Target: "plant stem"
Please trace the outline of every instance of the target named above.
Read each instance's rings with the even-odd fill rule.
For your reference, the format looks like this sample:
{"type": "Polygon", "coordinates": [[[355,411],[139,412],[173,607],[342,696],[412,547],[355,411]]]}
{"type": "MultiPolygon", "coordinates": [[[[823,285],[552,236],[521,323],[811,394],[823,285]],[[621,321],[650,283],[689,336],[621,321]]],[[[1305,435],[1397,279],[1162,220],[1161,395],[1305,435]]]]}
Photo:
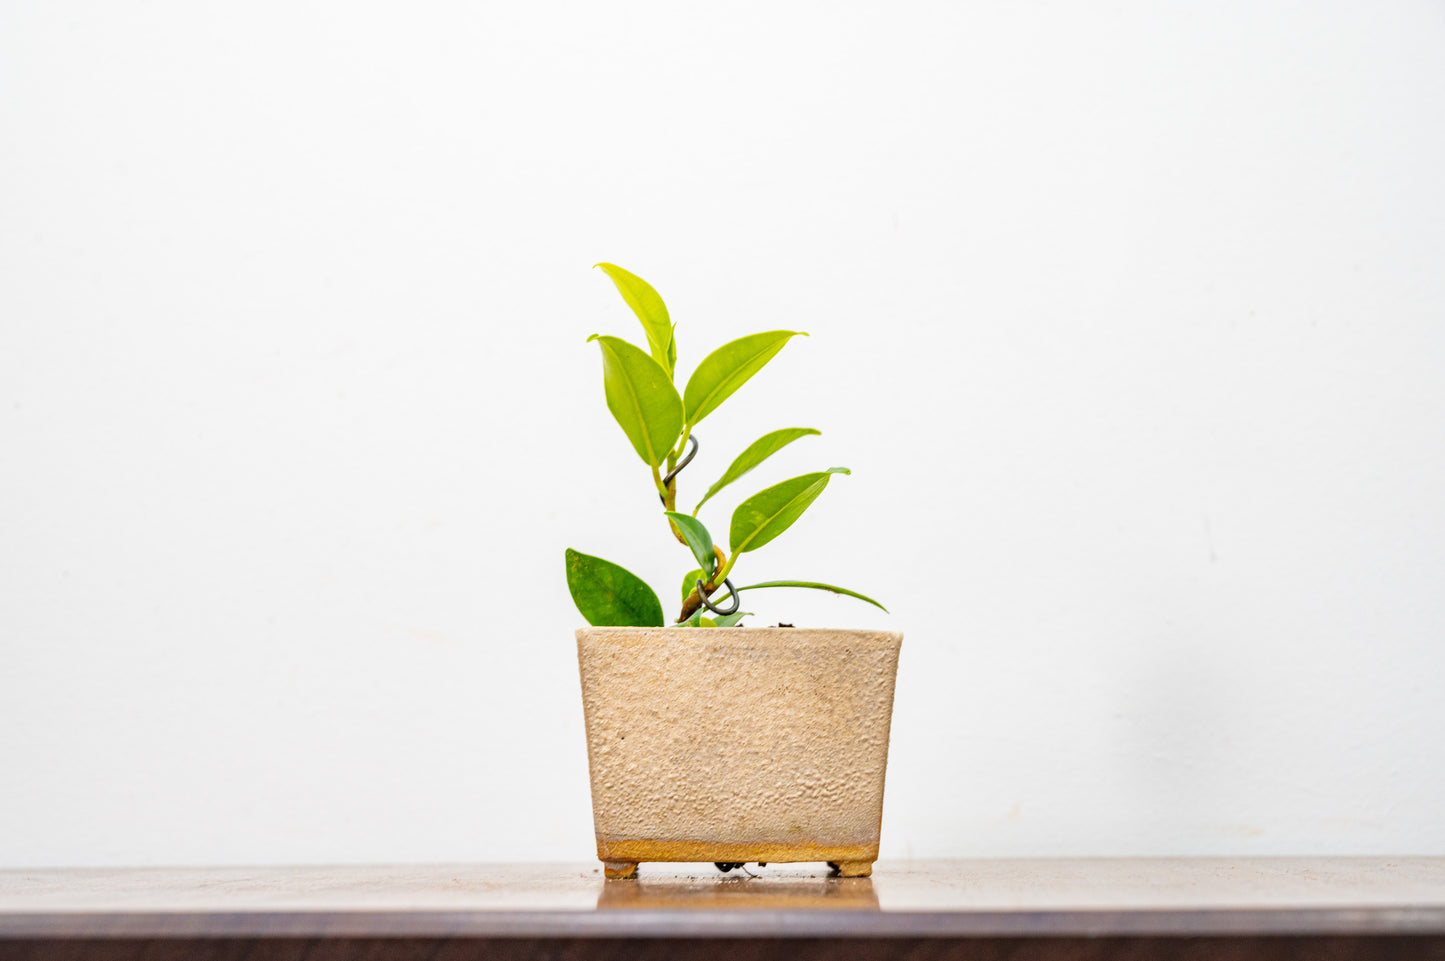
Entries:
{"type": "MultiPolygon", "coordinates": [[[[668,473],[671,474],[681,453],[685,448],[688,437],[690,433],[690,428],[685,428],[677,448],[669,452],[667,457],[668,473]]],[[[676,498],[677,480],[676,477],[667,482],[666,488],[663,494],[664,498],[665,508],[670,511],[676,511],[676,498]]],[[[673,533],[677,533],[675,525],[673,533]]],[[[681,541],[681,535],[677,535],[681,541]]]]}
{"type": "MultiPolygon", "coordinates": [[[[728,559],[720,547],[714,544],[714,551],[720,565],[712,577],[706,580],[703,586],[708,597],[722,585],[732,565],[732,561],[728,559]]],[[[698,591],[695,586],[693,591],[685,600],[680,614],[674,623],[680,623],[687,620],[703,605],[698,591]]]]}
{"type": "MultiPolygon", "coordinates": [[[[681,612],[674,623],[682,623],[692,616],[702,605],[700,596],[696,588],[692,592],[683,603],[681,612]]],[[[710,596],[712,588],[704,585],[708,590],[710,596]]]]}
{"type": "MultiPolygon", "coordinates": [[[[663,500],[664,510],[674,510],[675,496],[675,480],[668,485],[664,485],[659,467],[652,468],[655,485],[663,500]]],[[[678,542],[686,546],[687,542],[685,538],[674,522],[669,517],[668,522],[671,531],[678,542]]]]}
{"type": "Polygon", "coordinates": [[[677,459],[685,451],[690,435],[691,425],[685,426],[678,443],[674,450],[669,453],[669,470],[674,466],[677,459]]]}

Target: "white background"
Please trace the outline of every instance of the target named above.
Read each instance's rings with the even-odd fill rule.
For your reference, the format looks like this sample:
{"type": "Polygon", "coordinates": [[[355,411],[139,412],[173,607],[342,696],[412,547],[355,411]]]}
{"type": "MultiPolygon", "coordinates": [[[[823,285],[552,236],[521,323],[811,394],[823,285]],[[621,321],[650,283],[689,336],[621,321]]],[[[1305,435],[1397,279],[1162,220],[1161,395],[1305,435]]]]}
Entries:
{"type": "Polygon", "coordinates": [[[703,452],[683,483],[694,498],[753,437],[782,426],[819,427],[702,513],[720,533],[737,496],[805,470],[850,466],[792,531],[738,566],[740,577],[832,580],[883,598],[892,616],[853,601],[774,590],[747,598],[758,622],[902,629],[883,855],[1445,853],[1445,176],[1445,8],[1435,2],[653,4],[37,2],[0,5],[0,865],[588,859],[594,854],[564,546],[607,556],[645,575],[669,603],[690,560],[661,527],[648,474],[604,408],[595,331],[642,337],[596,260],[616,261],[655,283],[679,324],[680,373],[724,340],[773,327],[809,330],[699,429],[703,452]]]}

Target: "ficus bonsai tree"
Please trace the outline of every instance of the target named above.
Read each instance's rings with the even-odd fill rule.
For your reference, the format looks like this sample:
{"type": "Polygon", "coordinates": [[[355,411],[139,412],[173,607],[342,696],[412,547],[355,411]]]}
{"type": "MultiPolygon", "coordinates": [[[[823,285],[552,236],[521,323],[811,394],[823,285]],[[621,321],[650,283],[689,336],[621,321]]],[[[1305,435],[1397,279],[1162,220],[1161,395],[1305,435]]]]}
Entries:
{"type": "MultiPolygon", "coordinates": [[[[736,588],[730,576],[741,558],[771,542],[790,527],[819,496],[834,475],[851,473],[841,466],[804,474],[765,488],[742,501],[732,512],[725,552],[697,515],[708,501],[785,446],[802,437],[822,433],[816,429],[793,427],[771,431],[749,445],[707,490],[689,514],[677,510],[679,474],[695,459],[699,445],[695,428],[795,338],[805,332],[777,330],[748,335],[720,346],[699,363],[680,394],[675,386],[676,351],[673,324],[663,300],[647,282],[615,264],[596,264],[609,276],[644,328],[648,350],[616,337],[592,334],[601,351],[606,404],[635,451],[648,468],[671,535],[689,550],[697,567],[682,577],[680,610],[673,623],[692,626],[735,626],[749,613],[740,610],[743,591],[786,587],[816,589],[854,597],[886,610],[878,601],[842,587],[808,581],[770,580],[736,588]]],[[[642,579],[615,563],[568,548],[566,552],[567,585],[581,614],[593,626],[664,626],[664,611],[658,596],[642,579]]]]}

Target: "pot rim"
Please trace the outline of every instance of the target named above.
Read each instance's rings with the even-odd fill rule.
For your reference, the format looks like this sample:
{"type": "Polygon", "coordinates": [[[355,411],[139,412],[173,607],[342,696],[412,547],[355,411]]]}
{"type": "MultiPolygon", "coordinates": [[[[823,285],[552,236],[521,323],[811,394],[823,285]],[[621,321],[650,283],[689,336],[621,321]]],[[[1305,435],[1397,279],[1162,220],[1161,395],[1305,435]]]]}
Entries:
{"type": "Polygon", "coordinates": [[[670,625],[662,627],[619,626],[591,626],[576,628],[577,636],[595,633],[654,634],[658,632],[686,632],[690,635],[700,633],[704,636],[723,634],[729,635],[742,634],[753,636],[765,633],[788,636],[797,636],[808,634],[890,636],[902,639],[902,632],[897,630],[862,628],[806,627],[753,627],[743,626],[702,628],[677,625],[670,625]]]}

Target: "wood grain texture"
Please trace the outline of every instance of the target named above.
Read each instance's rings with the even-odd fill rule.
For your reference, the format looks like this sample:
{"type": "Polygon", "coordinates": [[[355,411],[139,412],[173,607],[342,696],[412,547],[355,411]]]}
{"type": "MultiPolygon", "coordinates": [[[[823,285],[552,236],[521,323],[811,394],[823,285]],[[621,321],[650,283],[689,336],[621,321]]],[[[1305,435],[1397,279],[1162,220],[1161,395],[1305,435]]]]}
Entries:
{"type": "Polygon", "coordinates": [[[818,939],[778,938],[732,939],[507,939],[503,940],[379,939],[187,939],[0,942],[0,957],[6,961],[446,961],[540,961],[698,961],[725,958],[729,961],[852,961],[1407,961],[1445,961],[1445,937],[1205,937],[1199,938],[818,939]]]}
{"type": "Polygon", "coordinates": [[[280,940],[454,942],[546,940],[564,942],[641,939],[907,939],[1023,942],[1041,936],[1055,944],[1071,939],[1266,939],[1272,944],[1307,936],[1445,938],[1445,858],[1363,859],[1066,859],[882,863],[873,878],[832,878],[794,865],[762,869],[757,877],[718,874],[712,867],[653,865],[635,881],[603,881],[598,865],[495,865],[0,871],[0,947],[8,958],[25,944],[96,939],[133,942],[161,939],[280,940]]]}

